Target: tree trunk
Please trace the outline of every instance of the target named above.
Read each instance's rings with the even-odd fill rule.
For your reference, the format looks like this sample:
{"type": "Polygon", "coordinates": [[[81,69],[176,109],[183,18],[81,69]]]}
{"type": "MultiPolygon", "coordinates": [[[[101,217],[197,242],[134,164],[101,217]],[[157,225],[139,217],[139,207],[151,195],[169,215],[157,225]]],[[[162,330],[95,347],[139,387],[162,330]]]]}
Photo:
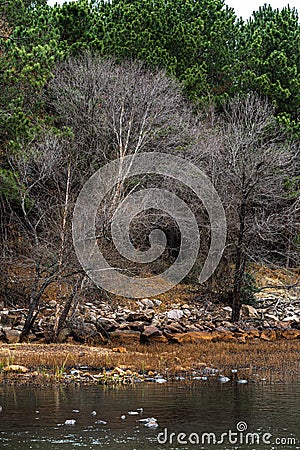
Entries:
{"type": "Polygon", "coordinates": [[[25,323],[22,330],[20,337],[20,342],[23,342],[27,337],[32,328],[38,314],[37,308],[41,295],[42,294],[38,294],[38,295],[30,300],[29,310],[25,320],[25,323]]]}
{"type": "Polygon", "coordinates": [[[239,321],[240,317],[241,301],[241,292],[243,281],[245,269],[245,256],[243,247],[244,241],[245,222],[246,212],[245,202],[242,202],[239,214],[240,225],[239,228],[238,240],[236,252],[235,266],[234,275],[233,298],[232,299],[232,312],[231,321],[235,322],[239,321]]]}
{"type": "MultiPolygon", "coordinates": [[[[68,162],[67,175],[64,205],[62,213],[62,221],[60,237],[60,246],[58,258],[58,285],[56,297],[57,302],[55,310],[55,319],[53,336],[55,340],[59,334],[60,320],[60,315],[61,309],[63,309],[63,313],[67,308],[67,314],[69,310],[72,302],[71,300],[70,306],[66,308],[61,308],[62,290],[62,275],[63,257],[65,249],[67,229],[67,222],[69,206],[69,200],[71,184],[71,178],[72,160],[71,155],[68,155],[68,162]]],[[[67,303],[68,306],[68,300],[67,303]]]]}
{"type": "Polygon", "coordinates": [[[31,330],[34,323],[37,317],[39,312],[38,307],[39,302],[46,288],[50,285],[52,281],[50,276],[39,289],[39,280],[40,276],[39,269],[37,269],[35,284],[30,298],[28,314],[27,314],[24,325],[20,337],[20,342],[24,341],[31,330]]]}
{"type": "Polygon", "coordinates": [[[53,342],[57,342],[59,334],[63,327],[65,323],[72,305],[73,303],[74,298],[76,294],[78,287],[79,279],[75,284],[73,288],[72,292],[69,297],[65,303],[64,307],[60,315],[56,329],[54,330],[53,337],[53,342]]]}

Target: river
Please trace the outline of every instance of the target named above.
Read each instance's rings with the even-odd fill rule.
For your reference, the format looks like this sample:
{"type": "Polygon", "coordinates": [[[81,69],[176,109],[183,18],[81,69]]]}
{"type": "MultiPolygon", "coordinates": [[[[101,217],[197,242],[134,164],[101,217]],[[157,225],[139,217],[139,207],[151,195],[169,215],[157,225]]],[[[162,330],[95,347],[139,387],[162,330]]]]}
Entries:
{"type": "Polygon", "coordinates": [[[0,415],[0,449],[13,450],[41,449],[46,450],[73,450],[79,448],[91,449],[106,448],[114,450],[187,449],[249,449],[253,450],[300,449],[300,384],[255,384],[239,385],[235,383],[220,384],[215,380],[189,383],[183,382],[169,382],[164,384],[150,383],[143,383],[130,387],[78,386],[55,386],[39,388],[31,386],[0,386],[0,404],[2,408],[0,415]],[[157,419],[158,428],[148,428],[139,420],[152,417],[157,419]],[[65,420],[76,420],[75,425],[66,425],[65,420]],[[134,415],[128,415],[130,411],[139,413],[134,415]],[[100,420],[107,423],[96,423],[100,420]]]}

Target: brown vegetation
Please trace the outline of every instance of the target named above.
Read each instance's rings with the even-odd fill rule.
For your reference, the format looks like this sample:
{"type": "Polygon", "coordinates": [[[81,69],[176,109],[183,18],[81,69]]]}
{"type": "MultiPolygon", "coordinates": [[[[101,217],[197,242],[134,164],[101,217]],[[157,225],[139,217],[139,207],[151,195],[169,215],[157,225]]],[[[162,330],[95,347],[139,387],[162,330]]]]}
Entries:
{"type": "MultiPolygon", "coordinates": [[[[229,375],[232,368],[238,369],[238,377],[253,381],[285,382],[292,381],[300,381],[300,346],[299,341],[284,341],[270,342],[254,341],[243,344],[222,342],[207,342],[181,345],[159,344],[150,346],[138,344],[127,345],[126,350],[109,347],[93,347],[81,345],[64,345],[20,344],[12,345],[2,344],[0,348],[0,365],[2,369],[9,364],[19,364],[27,367],[35,374],[54,374],[73,367],[88,366],[90,371],[97,370],[101,372],[105,369],[119,368],[146,373],[158,373],[172,379],[176,375],[184,375],[187,379],[191,378],[192,372],[201,370],[206,367],[218,369],[222,373],[229,375]]],[[[2,370],[0,376],[1,381],[10,376],[2,370]]],[[[30,381],[30,373],[25,376],[30,381]]],[[[25,375],[20,374],[21,379],[25,375]]]]}

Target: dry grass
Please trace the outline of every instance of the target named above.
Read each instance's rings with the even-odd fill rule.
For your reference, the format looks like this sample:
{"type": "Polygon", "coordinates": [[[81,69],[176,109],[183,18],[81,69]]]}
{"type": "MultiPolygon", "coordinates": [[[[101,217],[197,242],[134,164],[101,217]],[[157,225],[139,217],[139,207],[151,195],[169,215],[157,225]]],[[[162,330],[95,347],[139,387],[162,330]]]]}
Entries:
{"type": "Polygon", "coordinates": [[[300,273],[299,269],[286,269],[282,268],[278,269],[272,269],[264,265],[253,264],[251,270],[251,271],[255,277],[257,282],[259,286],[265,286],[269,285],[280,286],[285,286],[294,285],[299,283],[300,277],[300,273]]]}
{"type": "Polygon", "coordinates": [[[143,372],[154,371],[169,377],[175,375],[182,374],[186,376],[194,371],[209,367],[218,369],[226,375],[233,368],[239,369],[239,376],[250,380],[259,381],[263,379],[272,382],[300,381],[300,341],[288,341],[266,342],[257,341],[244,344],[220,342],[214,343],[210,342],[180,345],[160,344],[148,346],[139,344],[127,346],[125,353],[114,352],[110,347],[93,347],[81,345],[61,344],[56,345],[30,344],[18,344],[14,345],[2,344],[0,348],[0,369],[9,364],[16,364],[23,365],[34,371],[56,373],[62,368],[85,366],[98,369],[120,367],[143,372]]]}

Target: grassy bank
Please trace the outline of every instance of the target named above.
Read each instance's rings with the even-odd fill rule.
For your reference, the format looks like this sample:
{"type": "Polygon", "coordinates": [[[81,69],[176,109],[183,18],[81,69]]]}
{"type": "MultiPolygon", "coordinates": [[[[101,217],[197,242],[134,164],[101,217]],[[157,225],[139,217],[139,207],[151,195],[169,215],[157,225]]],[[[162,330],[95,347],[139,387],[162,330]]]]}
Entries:
{"type": "Polygon", "coordinates": [[[36,382],[40,384],[63,381],[80,381],[67,375],[72,368],[84,368],[84,376],[80,380],[96,382],[93,374],[123,373],[128,378],[151,376],[157,373],[168,379],[173,379],[177,376],[183,376],[187,379],[191,379],[196,375],[201,375],[209,368],[217,369],[221,373],[229,376],[232,369],[237,369],[239,378],[257,382],[281,382],[300,381],[300,341],[288,341],[268,342],[256,341],[244,344],[221,342],[208,342],[180,345],[160,344],[148,346],[138,344],[119,348],[61,344],[54,345],[32,344],[0,344],[0,382],[36,382]],[[8,369],[13,365],[20,365],[30,369],[25,373],[18,373],[8,369]]]}

